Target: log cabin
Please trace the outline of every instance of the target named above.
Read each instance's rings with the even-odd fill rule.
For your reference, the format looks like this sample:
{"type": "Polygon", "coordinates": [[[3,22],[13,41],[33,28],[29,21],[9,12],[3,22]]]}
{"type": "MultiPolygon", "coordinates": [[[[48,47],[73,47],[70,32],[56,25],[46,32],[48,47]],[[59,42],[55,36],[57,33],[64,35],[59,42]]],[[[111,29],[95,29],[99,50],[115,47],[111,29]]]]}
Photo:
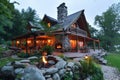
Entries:
{"type": "Polygon", "coordinates": [[[43,25],[39,24],[34,24],[36,23],[29,22],[27,26],[28,32],[26,34],[22,35],[19,36],[12,39],[12,45],[20,48],[27,53],[28,53],[32,50],[38,50],[42,48],[42,47],[46,45],[50,45],[50,46],[54,47],[55,51],[63,51],[63,52],[67,51],[78,52],[78,51],[83,52],[87,52],[89,51],[88,46],[89,48],[88,44],[89,42],[93,42],[93,47],[95,50],[95,43],[98,43],[99,45],[99,40],[91,38],[90,33],[87,22],[85,17],[84,10],[79,11],[74,13],[70,15],[68,15],[67,8],[64,2],[57,7],[57,20],[47,15],[44,15],[43,19],[41,21],[45,22],[49,28],[56,28],[55,30],[50,32],[52,33],[52,35],[48,35],[44,30],[43,32],[43,25]],[[59,27],[57,28],[55,27],[59,27]]]}

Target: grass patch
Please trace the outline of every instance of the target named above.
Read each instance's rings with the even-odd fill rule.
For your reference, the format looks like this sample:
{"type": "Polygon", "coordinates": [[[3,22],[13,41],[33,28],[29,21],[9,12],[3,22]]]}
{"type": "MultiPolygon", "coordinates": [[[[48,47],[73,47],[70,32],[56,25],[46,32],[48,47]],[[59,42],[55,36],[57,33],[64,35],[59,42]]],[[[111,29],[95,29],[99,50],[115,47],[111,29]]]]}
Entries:
{"type": "Polygon", "coordinates": [[[118,68],[119,72],[120,70],[120,54],[116,54],[110,53],[112,54],[108,54],[105,58],[108,62],[108,65],[111,66],[118,68]]]}
{"type": "Polygon", "coordinates": [[[10,57],[7,57],[5,58],[0,59],[0,67],[2,67],[8,63],[14,61],[15,61],[17,60],[10,57]]]}

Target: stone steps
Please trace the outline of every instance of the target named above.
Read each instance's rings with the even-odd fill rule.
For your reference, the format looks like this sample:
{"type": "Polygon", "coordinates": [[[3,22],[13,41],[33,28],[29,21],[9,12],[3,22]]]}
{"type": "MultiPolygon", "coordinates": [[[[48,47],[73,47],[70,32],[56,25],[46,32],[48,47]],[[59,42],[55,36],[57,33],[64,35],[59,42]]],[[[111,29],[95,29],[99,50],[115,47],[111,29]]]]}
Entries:
{"type": "Polygon", "coordinates": [[[93,55],[96,60],[101,64],[107,65],[105,64],[107,64],[107,60],[106,60],[103,58],[106,54],[106,52],[101,52],[103,53],[99,53],[95,55],[93,55]]]}

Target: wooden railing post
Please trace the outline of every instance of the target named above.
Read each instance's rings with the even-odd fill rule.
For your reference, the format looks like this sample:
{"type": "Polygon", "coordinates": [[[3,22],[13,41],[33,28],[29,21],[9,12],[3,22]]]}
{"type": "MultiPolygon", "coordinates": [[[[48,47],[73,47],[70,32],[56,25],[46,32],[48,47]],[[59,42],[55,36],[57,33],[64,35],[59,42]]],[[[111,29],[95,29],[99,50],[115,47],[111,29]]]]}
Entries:
{"type": "Polygon", "coordinates": [[[28,47],[27,38],[27,36],[25,40],[26,44],[25,45],[26,49],[26,53],[28,53],[28,47]]]}

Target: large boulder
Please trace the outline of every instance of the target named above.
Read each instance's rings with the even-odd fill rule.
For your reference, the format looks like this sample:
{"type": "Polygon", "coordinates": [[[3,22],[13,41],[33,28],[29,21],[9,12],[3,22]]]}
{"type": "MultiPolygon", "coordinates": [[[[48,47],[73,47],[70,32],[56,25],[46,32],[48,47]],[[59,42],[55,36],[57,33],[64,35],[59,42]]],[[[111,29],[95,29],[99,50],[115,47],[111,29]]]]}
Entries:
{"type": "Polygon", "coordinates": [[[74,63],[72,62],[68,62],[67,67],[68,67],[72,68],[74,65],[74,63]]]}
{"type": "Polygon", "coordinates": [[[56,68],[60,69],[64,68],[67,62],[63,61],[60,61],[56,63],[55,66],[56,68]]]}
{"type": "Polygon", "coordinates": [[[39,58],[35,56],[34,56],[30,57],[29,56],[28,60],[34,60],[39,58]]]}
{"type": "Polygon", "coordinates": [[[1,75],[3,80],[14,80],[15,79],[15,75],[13,66],[3,66],[1,70],[2,75],[1,73],[1,75]]]}
{"type": "Polygon", "coordinates": [[[46,70],[46,74],[52,74],[57,72],[58,70],[58,68],[50,68],[46,70]]]}
{"type": "Polygon", "coordinates": [[[21,63],[30,63],[30,60],[26,59],[18,61],[21,63]]]}
{"type": "Polygon", "coordinates": [[[43,75],[39,69],[37,67],[33,66],[27,66],[29,67],[25,68],[23,78],[23,80],[45,80],[45,79],[43,75]]]}
{"type": "Polygon", "coordinates": [[[1,70],[2,72],[7,71],[11,72],[15,70],[14,69],[13,66],[3,66],[1,70]]]}
{"type": "Polygon", "coordinates": [[[60,71],[58,72],[61,78],[62,77],[65,75],[66,69],[60,69],[62,70],[58,70],[60,71]]]}
{"type": "Polygon", "coordinates": [[[24,73],[24,69],[22,68],[18,68],[16,69],[15,70],[15,74],[23,74],[24,73]]]}
{"type": "Polygon", "coordinates": [[[53,80],[60,80],[60,75],[59,77],[58,73],[55,73],[53,76],[53,80]]]}

